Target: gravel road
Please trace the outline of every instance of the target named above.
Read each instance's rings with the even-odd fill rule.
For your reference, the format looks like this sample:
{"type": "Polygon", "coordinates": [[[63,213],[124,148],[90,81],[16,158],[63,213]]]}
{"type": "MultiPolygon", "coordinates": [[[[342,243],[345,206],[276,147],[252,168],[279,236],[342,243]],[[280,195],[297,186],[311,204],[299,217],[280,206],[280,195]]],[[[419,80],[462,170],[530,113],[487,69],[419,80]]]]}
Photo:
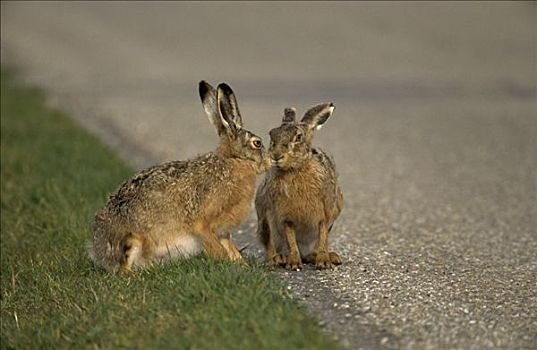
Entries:
{"type": "MultiPolygon", "coordinates": [[[[536,97],[537,7],[534,3],[369,3],[363,2],[320,3],[20,3],[2,2],[1,27],[2,62],[18,66],[26,80],[51,90],[51,102],[73,113],[79,120],[138,168],[165,160],[186,158],[215,148],[217,139],[203,112],[197,94],[197,81],[228,82],[236,90],[246,127],[267,139],[269,129],[278,125],[284,106],[297,106],[299,113],[315,103],[331,101],[336,105],[334,116],[318,134],[315,143],[334,155],[347,203],[331,234],[331,246],[345,258],[344,264],[332,271],[279,272],[291,293],[321,319],[324,327],[350,349],[537,349],[537,101],[536,97]]],[[[254,238],[255,218],[254,213],[234,236],[252,255],[262,254],[254,238]]]]}

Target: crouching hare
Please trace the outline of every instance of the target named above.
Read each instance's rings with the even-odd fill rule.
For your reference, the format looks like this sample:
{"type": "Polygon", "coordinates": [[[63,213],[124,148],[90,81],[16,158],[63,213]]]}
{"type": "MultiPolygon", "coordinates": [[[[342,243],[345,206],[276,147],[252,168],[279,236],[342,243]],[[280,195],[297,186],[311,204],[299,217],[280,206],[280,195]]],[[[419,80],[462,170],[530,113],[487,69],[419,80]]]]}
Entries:
{"type": "Polygon", "coordinates": [[[178,257],[188,257],[204,250],[210,256],[221,259],[240,260],[241,254],[231,239],[230,231],[247,217],[249,212],[255,189],[256,176],[265,170],[265,152],[261,138],[242,128],[242,119],[233,90],[225,83],[218,85],[217,90],[203,80],[199,84],[199,92],[205,112],[216,129],[221,142],[216,150],[187,161],[173,161],[154,166],[142,171],[123,183],[109,198],[107,204],[96,215],[93,228],[94,235],[91,256],[96,265],[110,271],[127,271],[145,266],[155,261],[163,261],[178,257]]]}
{"type": "Polygon", "coordinates": [[[297,123],[295,109],[286,108],[281,126],[270,131],[271,145],[268,153],[272,164],[257,192],[255,203],[258,219],[258,235],[266,249],[267,260],[278,265],[285,265],[287,269],[297,270],[302,267],[302,262],[315,264],[317,269],[325,269],[342,263],[338,253],[328,251],[328,235],[343,206],[343,195],[337,180],[334,160],[323,151],[311,147],[312,138],[316,129],[320,129],[331,115],[335,107],[331,102],[313,107],[307,111],[301,121],[297,123]]]}

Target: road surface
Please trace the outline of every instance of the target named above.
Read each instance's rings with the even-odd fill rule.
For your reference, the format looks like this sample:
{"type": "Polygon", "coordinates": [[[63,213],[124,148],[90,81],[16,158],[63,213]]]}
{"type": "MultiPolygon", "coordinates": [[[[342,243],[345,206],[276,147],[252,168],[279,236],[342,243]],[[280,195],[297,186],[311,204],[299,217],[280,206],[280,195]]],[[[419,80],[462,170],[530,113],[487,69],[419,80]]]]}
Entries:
{"type": "MultiPolygon", "coordinates": [[[[317,315],[326,329],[349,349],[535,349],[537,345],[537,145],[536,77],[537,9],[534,3],[318,3],[2,3],[1,28],[2,62],[17,66],[27,81],[45,86],[51,93],[51,102],[72,112],[80,122],[117,150],[128,161],[140,168],[163,160],[184,159],[215,148],[217,139],[201,108],[197,91],[197,81],[228,82],[236,91],[246,127],[268,140],[268,130],[278,125],[284,107],[295,106],[300,114],[316,103],[333,101],[337,108],[314,142],[335,156],[346,201],[344,209],[331,234],[331,247],[343,255],[345,263],[333,271],[279,272],[291,293],[317,315]]],[[[250,243],[249,254],[261,255],[255,237],[254,213],[234,236],[241,244],[250,243]]]]}

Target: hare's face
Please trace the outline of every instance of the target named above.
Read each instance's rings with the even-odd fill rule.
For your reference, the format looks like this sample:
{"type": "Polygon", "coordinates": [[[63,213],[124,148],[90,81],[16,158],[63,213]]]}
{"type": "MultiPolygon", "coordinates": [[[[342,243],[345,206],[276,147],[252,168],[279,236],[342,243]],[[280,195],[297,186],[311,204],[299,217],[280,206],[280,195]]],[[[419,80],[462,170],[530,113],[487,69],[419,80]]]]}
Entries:
{"type": "Polygon", "coordinates": [[[248,160],[254,162],[258,168],[259,174],[265,170],[265,159],[266,155],[265,148],[260,137],[245,129],[238,129],[233,135],[228,138],[229,148],[232,157],[248,160]]]}
{"type": "Polygon", "coordinates": [[[269,150],[269,156],[272,165],[282,169],[300,168],[308,158],[310,151],[311,136],[306,125],[302,123],[284,123],[279,127],[271,130],[270,133],[271,142],[269,150]]]}
{"type": "Polygon", "coordinates": [[[315,130],[319,130],[331,115],[335,107],[332,103],[324,103],[313,107],[308,110],[303,117],[300,122],[296,122],[296,110],[293,108],[285,108],[281,126],[270,131],[271,144],[269,150],[269,157],[272,165],[281,169],[301,168],[311,155],[310,147],[315,130]]]}

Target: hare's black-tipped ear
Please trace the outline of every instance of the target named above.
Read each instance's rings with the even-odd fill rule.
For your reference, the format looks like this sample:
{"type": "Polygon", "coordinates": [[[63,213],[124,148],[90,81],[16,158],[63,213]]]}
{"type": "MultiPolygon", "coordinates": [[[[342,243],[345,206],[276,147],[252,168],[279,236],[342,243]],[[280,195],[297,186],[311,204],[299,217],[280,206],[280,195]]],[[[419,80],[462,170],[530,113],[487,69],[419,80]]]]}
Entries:
{"type": "Polygon", "coordinates": [[[225,83],[220,83],[217,88],[217,98],[218,110],[223,123],[230,131],[235,132],[242,128],[242,119],[237,102],[235,95],[233,91],[230,86],[225,83]]]}
{"type": "Polygon", "coordinates": [[[222,135],[223,132],[225,132],[225,127],[222,123],[218,110],[216,89],[207,82],[203,80],[199,82],[199,93],[202,103],[204,109],[210,121],[215,127],[218,135],[222,135]]]}
{"type": "Polygon", "coordinates": [[[294,108],[285,108],[284,111],[284,115],[282,119],[282,123],[294,123],[296,119],[296,109],[294,108]]]}
{"type": "Polygon", "coordinates": [[[325,103],[323,104],[317,105],[308,110],[305,114],[301,121],[306,124],[307,124],[310,129],[320,129],[327,120],[332,114],[335,108],[334,103],[325,103]]]}

